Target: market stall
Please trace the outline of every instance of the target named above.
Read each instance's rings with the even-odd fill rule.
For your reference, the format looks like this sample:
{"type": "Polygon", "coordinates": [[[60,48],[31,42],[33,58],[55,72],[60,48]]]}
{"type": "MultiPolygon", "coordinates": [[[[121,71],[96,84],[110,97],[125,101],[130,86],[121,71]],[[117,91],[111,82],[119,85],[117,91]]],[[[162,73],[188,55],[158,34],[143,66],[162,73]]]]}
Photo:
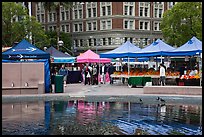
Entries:
{"type": "MultiPolygon", "coordinates": [[[[14,63],[19,64],[22,66],[24,62],[25,63],[32,65],[30,62],[43,62],[44,64],[44,70],[42,70],[44,75],[44,79],[45,93],[49,93],[50,91],[50,71],[49,66],[50,66],[49,62],[50,56],[49,54],[39,49],[35,46],[28,42],[28,41],[24,39],[16,45],[2,53],[2,62],[7,63],[14,63]]],[[[18,88],[22,88],[36,86],[34,87],[39,86],[36,84],[41,82],[42,81],[32,82],[37,80],[37,78],[33,79],[30,70],[27,70],[22,72],[22,67],[21,68],[12,70],[12,73],[20,73],[21,77],[26,76],[24,77],[27,84],[22,83],[23,79],[20,79],[20,83],[18,87],[18,88]]],[[[12,88],[17,85],[16,84],[17,83],[19,83],[19,81],[13,81],[13,79],[8,79],[10,80],[2,80],[4,86],[4,83],[8,83],[9,85],[10,86],[14,86],[10,88],[12,88]]]]}

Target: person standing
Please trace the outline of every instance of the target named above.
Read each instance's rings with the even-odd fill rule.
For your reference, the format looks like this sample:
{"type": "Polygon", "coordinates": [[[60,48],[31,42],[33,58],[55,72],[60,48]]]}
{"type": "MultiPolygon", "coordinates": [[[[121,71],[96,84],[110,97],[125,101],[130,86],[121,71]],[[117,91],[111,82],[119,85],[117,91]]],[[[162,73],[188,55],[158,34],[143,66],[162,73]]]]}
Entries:
{"type": "Polygon", "coordinates": [[[165,84],[165,77],[166,79],[165,70],[165,66],[162,64],[160,64],[160,84],[164,86],[165,84]]]}
{"type": "Polygon", "coordinates": [[[101,83],[105,84],[106,82],[106,77],[105,76],[107,75],[105,75],[107,71],[106,65],[103,63],[100,70],[101,79],[101,83]]]}
{"type": "Polygon", "coordinates": [[[97,69],[97,65],[95,65],[97,64],[93,65],[92,73],[93,77],[92,85],[96,85],[94,84],[98,85],[98,78],[96,77],[98,77],[97,73],[98,75],[97,69]]]}
{"type": "Polygon", "coordinates": [[[86,64],[84,72],[85,72],[85,84],[84,82],[85,85],[88,84],[90,85],[91,73],[89,67],[89,66],[90,65],[86,64]]]}
{"type": "Polygon", "coordinates": [[[59,75],[63,75],[63,81],[65,88],[67,85],[66,83],[68,74],[68,69],[65,68],[65,65],[62,65],[59,71],[59,75]]]}
{"type": "MultiPolygon", "coordinates": [[[[128,72],[128,68],[127,63],[125,63],[122,68],[122,72],[125,73],[123,72],[128,72]]],[[[123,85],[125,82],[125,78],[123,76],[122,81],[123,85]]]]}
{"type": "Polygon", "coordinates": [[[115,71],[115,68],[111,62],[110,65],[108,69],[109,76],[110,82],[110,84],[113,84],[113,78],[111,77],[111,73],[112,75],[115,71]]]}

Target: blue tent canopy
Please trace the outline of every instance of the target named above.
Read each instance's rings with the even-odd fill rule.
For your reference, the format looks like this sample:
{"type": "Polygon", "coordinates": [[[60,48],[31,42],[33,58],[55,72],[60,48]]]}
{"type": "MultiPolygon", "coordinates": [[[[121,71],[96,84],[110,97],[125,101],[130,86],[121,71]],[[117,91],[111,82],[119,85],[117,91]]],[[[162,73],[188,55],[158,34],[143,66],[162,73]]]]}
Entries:
{"type": "Polygon", "coordinates": [[[9,49],[2,53],[2,59],[14,60],[19,59],[49,59],[50,57],[51,56],[47,53],[39,49],[35,46],[31,44],[27,41],[24,38],[22,41],[13,47],[9,49]]]}
{"type": "Polygon", "coordinates": [[[167,52],[165,53],[171,56],[190,56],[202,53],[202,42],[195,37],[193,37],[183,45],[174,50],[170,52],[167,52]]]}
{"type": "Polygon", "coordinates": [[[161,40],[159,39],[157,39],[157,40],[148,46],[144,48],[139,51],[134,52],[136,53],[131,54],[131,57],[144,57],[159,56],[163,56],[168,54],[164,54],[168,51],[171,51],[175,49],[175,48],[167,44],[161,40]]]}
{"type": "Polygon", "coordinates": [[[127,41],[119,47],[113,50],[103,53],[99,54],[101,58],[118,58],[129,57],[131,53],[141,50],[141,49],[133,44],[129,41],[127,41]]]}
{"type": "Polygon", "coordinates": [[[75,58],[77,57],[72,57],[71,55],[67,54],[65,54],[59,51],[52,46],[46,50],[47,54],[48,52],[53,59],[54,57],[54,63],[74,63],[75,62],[75,58]]]}

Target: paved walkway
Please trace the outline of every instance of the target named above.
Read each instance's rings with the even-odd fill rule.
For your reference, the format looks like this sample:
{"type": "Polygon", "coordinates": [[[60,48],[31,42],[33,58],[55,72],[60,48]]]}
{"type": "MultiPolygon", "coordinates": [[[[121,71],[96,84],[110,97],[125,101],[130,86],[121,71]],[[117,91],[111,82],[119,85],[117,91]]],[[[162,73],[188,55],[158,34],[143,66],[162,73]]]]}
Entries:
{"type": "MultiPolygon", "coordinates": [[[[96,85],[83,85],[82,83],[78,83],[76,84],[67,84],[67,87],[64,88],[64,93],[53,93],[40,94],[28,95],[2,95],[2,100],[3,102],[7,101],[16,100],[20,101],[27,100],[31,101],[32,100],[39,100],[43,99],[47,100],[60,99],[70,99],[70,96],[73,100],[73,98],[80,99],[78,98],[93,100],[94,97],[96,101],[97,100],[100,101],[101,99],[106,100],[118,100],[124,98],[127,100],[137,100],[141,99],[146,101],[150,100],[150,101],[154,100],[155,101],[158,96],[159,96],[166,100],[171,101],[177,102],[182,101],[183,103],[183,99],[188,100],[187,102],[202,103],[202,95],[182,95],[162,94],[144,94],[143,91],[143,87],[131,88],[126,85],[120,84],[115,83],[114,85],[110,85],[109,83],[96,85]]],[[[167,88],[171,88],[168,85],[167,88]]],[[[53,84],[53,88],[54,90],[54,86],[53,84]]]]}

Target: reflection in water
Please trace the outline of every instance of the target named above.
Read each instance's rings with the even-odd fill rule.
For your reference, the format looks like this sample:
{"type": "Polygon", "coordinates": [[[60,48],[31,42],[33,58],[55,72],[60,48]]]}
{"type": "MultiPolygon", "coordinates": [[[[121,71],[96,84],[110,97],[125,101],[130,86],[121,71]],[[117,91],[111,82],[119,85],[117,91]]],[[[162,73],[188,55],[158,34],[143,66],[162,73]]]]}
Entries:
{"type": "Polygon", "coordinates": [[[48,101],[11,103],[3,104],[2,107],[2,126],[3,134],[46,134],[50,135],[55,134],[125,134],[145,134],[156,135],[163,134],[161,135],[172,134],[180,134],[191,135],[202,134],[202,106],[188,105],[164,104],[160,104],[156,105],[150,104],[147,105],[129,102],[89,102],[81,100],[76,100],[74,101],[48,101]]]}

